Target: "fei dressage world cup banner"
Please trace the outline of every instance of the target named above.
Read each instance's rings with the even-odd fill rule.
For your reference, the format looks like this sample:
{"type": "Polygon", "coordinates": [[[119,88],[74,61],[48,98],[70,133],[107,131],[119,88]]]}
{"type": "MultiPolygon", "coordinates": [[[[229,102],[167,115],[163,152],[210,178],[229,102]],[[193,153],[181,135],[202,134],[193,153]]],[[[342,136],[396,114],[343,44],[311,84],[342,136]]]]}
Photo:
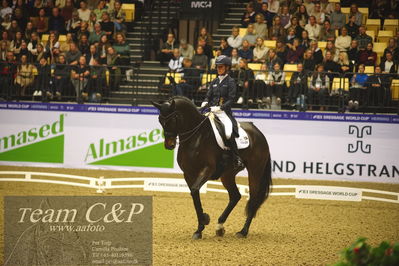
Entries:
{"type": "MultiPolygon", "coordinates": [[[[158,122],[156,109],[149,107],[31,103],[2,103],[0,107],[0,165],[12,165],[121,170],[176,173],[182,173],[176,161],[177,151],[164,150],[162,128],[158,122]]],[[[263,133],[269,142],[273,163],[273,177],[291,178],[395,183],[399,183],[399,116],[391,115],[375,115],[252,111],[234,111],[238,121],[252,121],[263,133]]],[[[238,175],[248,174],[244,171],[238,175]]]]}

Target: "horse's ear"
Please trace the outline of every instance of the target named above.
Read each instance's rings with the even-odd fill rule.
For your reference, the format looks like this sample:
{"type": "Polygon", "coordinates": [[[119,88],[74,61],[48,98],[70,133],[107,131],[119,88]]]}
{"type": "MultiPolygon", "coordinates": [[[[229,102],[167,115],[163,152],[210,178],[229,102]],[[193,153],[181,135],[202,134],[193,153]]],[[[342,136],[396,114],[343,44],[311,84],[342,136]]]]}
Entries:
{"type": "Polygon", "coordinates": [[[175,108],[175,100],[173,99],[170,104],[170,108],[169,106],[170,110],[174,110],[175,108]]]}
{"type": "Polygon", "coordinates": [[[160,110],[161,106],[161,104],[156,102],[151,101],[151,104],[159,110],[160,110]]]}

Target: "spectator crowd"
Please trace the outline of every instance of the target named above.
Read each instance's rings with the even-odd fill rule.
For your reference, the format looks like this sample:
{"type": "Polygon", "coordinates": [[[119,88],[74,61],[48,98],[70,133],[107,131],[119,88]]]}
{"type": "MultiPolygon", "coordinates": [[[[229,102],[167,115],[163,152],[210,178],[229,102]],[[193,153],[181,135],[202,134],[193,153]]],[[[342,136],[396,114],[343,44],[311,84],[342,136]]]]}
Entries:
{"type": "Polygon", "coordinates": [[[173,93],[195,98],[204,88],[202,80],[204,75],[215,72],[214,59],[221,54],[231,57],[232,61],[231,75],[236,79],[239,91],[236,103],[246,107],[256,104],[261,108],[270,108],[273,102],[277,105],[297,106],[300,100],[307,99],[304,105],[317,106],[322,110],[332,103],[336,104],[340,102],[343,108],[356,109],[363,106],[387,106],[391,104],[391,80],[399,77],[399,30],[393,30],[390,38],[385,41],[377,40],[378,28],[371,37],[366,24],[368,18],[380,19],[382,26],[385,19],[398,19],[398,1],[341,1],[349,11],[343,14],[341,3],[337,1],[319,0],[259,0],[246,2],[246,9],[241,18],[241,25],[234,26],[231,31],[231,35],[221,39],[220,45],[216,46],[206,28],[200,28],[196,44],[192,45],[183,40],[178,43],[173,33],[169,34],[160,51],[160,61],[169,67],[170,73],[179,73],[165,77],[172,83],[173,93]],[[377,53],[373,47],[376,42],[385,44],[385,49],[377,53]],[[368,13],[361,13],[356,3],[364,4],[368,9],[368,13]],[[334,85],[335,78],[342,79],[349,84],[334,85]]]}
{"type": "Polygon", "coordinates": [[[117,0],[2,0],[0,11],[0,97],[17,100],[25,96],[32,95],[44,101],[59,99],[64,95],[75,96],[80,103],[90,97],[93,101],[98,101],[110,90],[116,90],[119,85],[121,70],[120,65],[126,65],[130,64],[129,53],[129,46],[125,39],[126,28],[125,14],[122,10],[122,2],[117,0]]]}

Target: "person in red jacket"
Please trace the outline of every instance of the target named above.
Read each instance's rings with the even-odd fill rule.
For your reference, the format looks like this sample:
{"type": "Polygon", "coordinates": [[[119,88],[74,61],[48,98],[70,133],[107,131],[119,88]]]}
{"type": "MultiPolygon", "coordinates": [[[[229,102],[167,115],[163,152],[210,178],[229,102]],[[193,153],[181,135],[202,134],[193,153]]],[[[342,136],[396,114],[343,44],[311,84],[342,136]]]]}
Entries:
{"type": "Polygon", "coordinates": [[[6,54],[6,60],[4,61],[0,61],[0,98],[3,98],[9,100],[12,98],[13,91],[14,85],[14,80],[16,75],[17,65],[13,52],[9,51],[6,54]]]}
{"type": "Polygon", "coordinates": [[[375,66],[376,64],[377,59],[377,55],[373,50],[373,44],[368,42],[366,50],[361,51],[359,57],[359,64],[363,64],[366,66],[375,66]]]}

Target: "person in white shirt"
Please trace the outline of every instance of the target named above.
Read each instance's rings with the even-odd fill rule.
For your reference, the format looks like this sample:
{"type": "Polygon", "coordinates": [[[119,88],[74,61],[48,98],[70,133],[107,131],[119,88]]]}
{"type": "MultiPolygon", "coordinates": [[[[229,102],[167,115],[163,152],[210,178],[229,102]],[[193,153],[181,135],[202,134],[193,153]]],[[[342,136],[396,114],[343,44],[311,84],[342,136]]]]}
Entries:
{"type": "Polygon", "coordinates": [[[2,3],[2,8],[0,10],[0,16],[4,19],[8,14],[11,17],[13,11],[11,7],[9,7],[8,2],[7,0],[3,0],[2,3]]]}
{"type": "Polygon", "coordinates": [[[348,31],[346,27],[343,27],[341,30],[341,35],[338,36],[335,41],[335,46],[339,53],[340,52],[345,52],[349,50],[351,44],[352,38],[348,35],[348,31]]]}
{"type": "Polygon", "coordinates": [[[315,16],[310,16],[309,19],[309,23],[305,26],[305,30],[309,33],[309,38],[312,40],[317,40],[319,36],[321,27],[320,26],[320,25],[316,23],[316,19],[315,16]]]}
{"type": "Polygon", "coordinates": [[[79,17],[82,21],[86,21],[86,22],[90,20],[91,9],[90,11],[87,7],[87,6],[86,2],[82,1],[80,3],[80,8],[78,10],[79,17]]]}
{"type": "Polygon", "coordinates": [[[187,42],[185,39],[181,39],[180,41],[180,45],[179,50],[181,55],[185,58],[192,59],[192,58],[194,54],[194,49],[192,45],[188,43],[187,42]]]}
{"type": "Polygon", "coordinates": [[[280,6],[280,2],[277,0],[268,0],[268,10],[269,12],[277,14],[279,11],[280,6]]]}
{"type": "Polygon", "coordinates": [[[233,48],[237,48],[237,49],[241,47],[242,43],[242,38],[243,37],[239,36],[239,28],[237,27],[233,27],[232,30],[232,34],[227,40],[228,44],[233,48]]]}
{"type": "Polygon", "coordinates": [[[182,72],[183,70],[183,64],[182,66],[183,60],[184,59],[180,54],[180,52],[178,48],[174,48],[176,49],[173,49],[173,57],[170,61],[168,65],[170,71],[173,72],[182,72]]]}
{"type": "Polygon", "coordinates": [[[321,11],[321,4],[319,3],[315,3],[313,11],[311,14],[311,15],[315,16],[316,20],[317,23],[321,25],[324,23],[325,19],[325,13],[321,11]]]}

